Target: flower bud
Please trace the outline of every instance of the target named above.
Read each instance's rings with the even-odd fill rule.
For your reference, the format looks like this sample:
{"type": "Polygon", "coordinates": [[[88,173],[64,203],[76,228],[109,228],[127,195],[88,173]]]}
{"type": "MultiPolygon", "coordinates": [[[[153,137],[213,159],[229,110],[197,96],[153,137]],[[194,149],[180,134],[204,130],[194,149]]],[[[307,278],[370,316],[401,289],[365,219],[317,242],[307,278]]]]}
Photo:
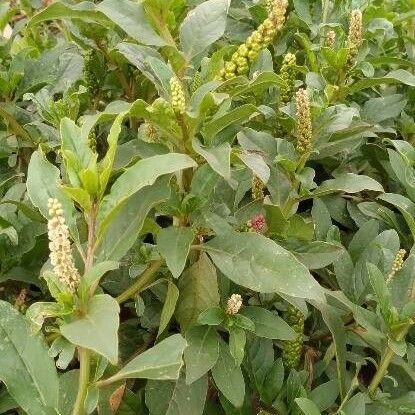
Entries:
{"type": "Polygon", "coordinates": [[[334,47],[336,38],[336,33],[332,30],[331,30],[327,32],[325,37],[324,40],[324,46],[332,49],[334,47]]]}
{"type": "Polygon", "coordinates": [[[242,297],[238,294],[232,294],[230,298],[228,299],[226,309],[226,313],[230,315],[234,315],[238,313],[242,305],[242,297]]]}

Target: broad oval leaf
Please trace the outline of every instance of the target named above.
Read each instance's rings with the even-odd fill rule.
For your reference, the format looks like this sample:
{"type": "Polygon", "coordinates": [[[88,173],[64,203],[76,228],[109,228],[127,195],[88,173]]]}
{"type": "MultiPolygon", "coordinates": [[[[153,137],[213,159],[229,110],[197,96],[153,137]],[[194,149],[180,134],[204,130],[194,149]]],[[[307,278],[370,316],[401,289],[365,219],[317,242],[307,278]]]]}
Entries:
{"type": "Polygon", "coordinates": [[[202,415],[203,413],[208,386],[208,382],[206,376],[189,385],[185,383],[185,378],[183,373],[177,381],[178,382],[151,380],[146,383],[145,398],[146,404],[152,415],[202,415]]]}
{"type": "Polygon", "coordinates": [[[31,415],[57,415],[59,380],[53,359],[48,354],[48,349],[43,337],[39,334],[34,336],[31,332],[30,324],[25,317],[16,310],[7,302],[0,300],[0,380],[5,383],[10,394],[23,410],[31,415]]]}
{"type": "Polygon", "coordinates": [[[184,154],[174,153],[170,153],[151,157],[141,160],[126,170],[113,184],[110,192],[103,200],[98,216],[100,223],[99,235],[101,236],[111,220],[133,194],[146,186],[152,185],[158,177],[166,174],[170,174],[183,169],[196,167],[198,165],[190,157],[184,154]]]}
{"type": "Polygon", "coordinates": [[[183,21],[180,28],[180,41],[182,49],[189,58],[199,54],[221,37],[225,32],[227,17],[227,13],[229,5],[229,0],[209,0],[202,3],[189,12],[183,21]]]}
{"type": "Polygon", "coordinates": [[[186,383],[190,384],[197,380],[210,370],[215,364],[219,355],[219,338],[214,327],[194,326],[186,333],[186,338],[188,345],[184,352],[184,358],[186,366],[186,383]]]}
{"type": "Polygon", "coordinates": [[[178,378],[183,363],[182,359],[182,355],[187,343],[180,334],[176,334],[169,337],[141,354],[132,360],[110,379],[113,381],[129,378],[141,378],[157,380],[166,380],[178,378]]]}
{"type": "Polygon", "coordinates": [[[270,339],[290,340],[294,340],[297,336],[296,332],[280,317],[270,311],[261,307],[249,306],[247,307],[242,307],[241,314],[247,317],[253,321],[255,325],[255,331],[256,335],[270,339]]]}
{"type": "Polygon", "coordinates": [[[91,298],[86,314],[82,317],[73,319],[71,322],[63,324],[60,329],[63,336],[73,343],[79,346],[90,349],[104,356],[113,364],[117,364],[118,358],[118,338],[119,316],[119,306],[116,300],[108,294],[99,294],[91,298]]]}
{"type": "Polygon", "coordinates": [[[191,228],[181,227],[168,227],[170,228],[165,228],[160,231],[157,238],[157,242],[158,250],[165,259],[166,263],[174,278],[178,278],[183,271],[194,235],[191,228]]]}
{"type": "Polygon", "coordinates": [[[299,262],[292,254],[271,240],[261,235],[253,233],[228,233],[216,237],[204,245],[204,247],[215,264],[225,275],[235,283],[258,292],[267,293],[282,293],[296,297],[314,299],[322,299],[322,290],[304,265],[299,262]]]}

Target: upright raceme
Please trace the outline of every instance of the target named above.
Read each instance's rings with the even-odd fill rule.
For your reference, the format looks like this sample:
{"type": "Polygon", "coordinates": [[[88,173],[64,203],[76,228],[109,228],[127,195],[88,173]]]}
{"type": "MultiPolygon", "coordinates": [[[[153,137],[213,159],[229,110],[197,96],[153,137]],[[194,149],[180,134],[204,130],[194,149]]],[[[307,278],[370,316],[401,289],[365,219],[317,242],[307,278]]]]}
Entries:
{"type": "Polygon", "coordinates": [[[348,59],[347,63],[350,68],[355,65],[358,53],[359,47],[362,41],[362,12],[357,9],[351,11],[348,37],[347,41],[348,55],[348,59]]]}
{"type": "Polygon", "coordinates": [[[65,219],[63,215],[63,210],[61,205],[57,199],[49,199],[48,204],[49,214],[50,218],[48,222],[48,232],[50,255],[50,259],[53,269],[59,280],[67,286],[71,292],[75,292],[79,284],[80,276],[75,266],[71,250],[68,227],[65,223],[65,219]]]}
{"type": "Polygon", "coordinates": [[[179,80],[175,77],[173,77],[170,81],[171,97],[171,101],[172,107],[175,113],[180,114],[184,114],[185,112],[186,107],[185,94],[183,90],[183,88],[179,80]]]}
{"type": "Polygon", "coordinates": [[[393,262],[391,271],[388,275],[388,276],[385,283],[390,284],[394,277],[396,273],[400,271],[402,269],[404,261],[404,258],[406,254],[406,250],[404,249],[400,249],[396,255],[393,262]]]}
{"type": "Polygon", "coordinates": [[[301,154],[305,154],[310,152],[312,148],[312,127],[310,107],[309,98],[306,89],[298,89],[296,96],[297,126],[297,151],[301,154]]]}
{"type": "Polygon", "coordinates": [[[257,57],[260,50],[267,47],[271,42],[275,35],[281,28],[285,20],[285,15],[287,7],[287,0],[274,0],[269,3],[269,12],[268,16],[264,21],[248,38],[244,44],[240,45],[237,51],[232,56],[231,60],[225,63],[225,65],[220,74],[220,78],[223,80],[231,79],[239,75],[247,74],[249,68],[249,64],[253,62],[257,57]]]}
{"type": "Polygon", "coordinates": [[[325,46],[329,48],[333,48],[335,44],[336,38],[336,33],[332,30],[331,30],[327,32],[324,41],[324,46],[325,46]]]}
{"type": "Polygon", "coordinates": [[[293,95],[295,84],[296,72],[297,74],[296,67],[296,56],[291,53],[287,53],[284,57],[280,71],[280,75],[284,81],[285,81],[286,85],[280,88],[280,100],[282,104],[286,104],[291,101],[293,95]]]}

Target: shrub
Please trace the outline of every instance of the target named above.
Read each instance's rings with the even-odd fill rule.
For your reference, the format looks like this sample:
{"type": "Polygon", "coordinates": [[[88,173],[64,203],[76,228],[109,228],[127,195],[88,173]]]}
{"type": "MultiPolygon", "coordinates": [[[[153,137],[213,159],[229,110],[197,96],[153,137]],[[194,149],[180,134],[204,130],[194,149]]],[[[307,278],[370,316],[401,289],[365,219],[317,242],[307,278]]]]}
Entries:
{"type": "Polygon", "coordinates": [[[415,413],[415,333],[412,328],[415,314],[415,177],[414,173],[415,49],[413,1],[192,0],[12,1],[0,3],[0,173],[0,298],[0,412],[34,415],[134,414],[147,415],[314,415],[321,414],[356,415],[415,413]]]}

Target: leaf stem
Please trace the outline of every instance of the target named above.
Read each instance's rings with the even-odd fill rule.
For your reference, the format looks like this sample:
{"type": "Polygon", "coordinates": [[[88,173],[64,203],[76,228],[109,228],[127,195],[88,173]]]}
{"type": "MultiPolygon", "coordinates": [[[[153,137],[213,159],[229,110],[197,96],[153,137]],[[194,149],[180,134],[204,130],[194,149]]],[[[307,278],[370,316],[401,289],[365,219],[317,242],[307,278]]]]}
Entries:
{"type": "Polygon", "coordinates": [[[126,301],[131,298],[135,295],[140,292],[150,283],[154,280],[156,272],[160,268],[163,263],[163,260],[156,260],[151,263],[143,273],[139,276],[135,282],[116,298],[117,302],[120,304],[126,301]]]}

